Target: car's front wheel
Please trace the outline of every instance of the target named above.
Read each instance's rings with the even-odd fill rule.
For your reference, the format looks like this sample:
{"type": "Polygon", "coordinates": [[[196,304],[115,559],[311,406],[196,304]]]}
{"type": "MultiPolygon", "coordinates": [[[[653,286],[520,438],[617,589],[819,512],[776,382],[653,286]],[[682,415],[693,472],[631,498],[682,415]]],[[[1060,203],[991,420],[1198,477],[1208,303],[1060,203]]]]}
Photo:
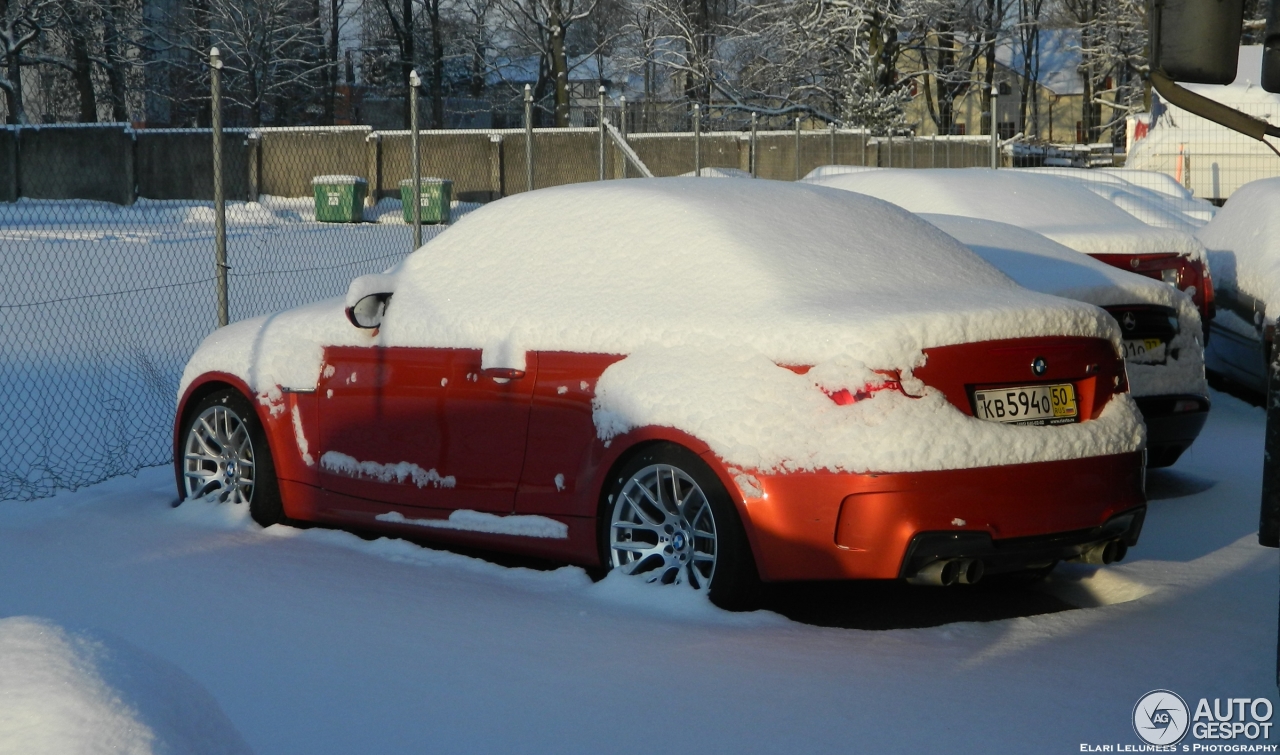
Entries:
{"type": "Polygon", "coordinates": [[[607,526],[601,536],[608,566],[649,582],[682,586],[707,594],[712,601],[725,608],[741,609],[753,606],[759,591],[759,580],[751,550],[731,498],[715,474],[696,454],[676,444],[662,443],[642,448],[614,474],[603,507],[607,526]]]}
{"type": "Polygon", "coordinates": [[[285,521],[270,449],[264,431],[251,405],[238,391],[225,389],[207,395],[190,411],[183,435],[182,458],[177,461],[179,491],[184,499],[208,499],[223,503],[248,504],[251,516],[263,527],[285,521]]]}

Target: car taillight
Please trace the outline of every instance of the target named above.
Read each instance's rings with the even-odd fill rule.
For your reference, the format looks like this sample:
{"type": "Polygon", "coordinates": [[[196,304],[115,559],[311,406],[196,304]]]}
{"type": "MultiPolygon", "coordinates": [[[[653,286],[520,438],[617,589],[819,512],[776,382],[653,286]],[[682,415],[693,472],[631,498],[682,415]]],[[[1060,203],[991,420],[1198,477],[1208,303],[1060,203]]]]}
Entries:
{"type": "Polygon", "coordinates": [[[902,387],[900,381],[895,379],[891,379],[879,384],[869,384],[855,391],[847,389],[842,389],[835,391],[831,391],[824,388],[819,388],[838,405],[842,406],[852,404],[869,398],[876,393],[886,390],[894,390],[902,392],[902,387]]]}
{"type": "Polygon", "coordinates": [[[1205,322],[1212,317],[1214,297],[1211,278],[1207,267],[1203,262],[1174,254],[1146,254],[1142,255],[1094,255],[1096,259],[1166,283],[1191,295],[1205,322]]]}

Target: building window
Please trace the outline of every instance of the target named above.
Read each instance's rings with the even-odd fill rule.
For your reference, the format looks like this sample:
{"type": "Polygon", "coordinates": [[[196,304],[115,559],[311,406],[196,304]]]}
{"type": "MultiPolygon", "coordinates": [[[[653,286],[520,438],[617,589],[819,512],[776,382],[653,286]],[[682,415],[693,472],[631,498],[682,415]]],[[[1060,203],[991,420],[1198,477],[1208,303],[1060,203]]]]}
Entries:
{"type": "Polygon", "coordinates": [[[1002,122],[998,124],[998,134],[1001,139],[1011,139],[1016,133],[1016,124],[1012,122],[1002,122]]]}
{"type": "Polygon", "coordinates": [[[1010,85],[1006,82],[1000,82],[998,86],[998,92],[1000,96],[1008,96],[1012,94],[1012,89],[1010,85]]]}

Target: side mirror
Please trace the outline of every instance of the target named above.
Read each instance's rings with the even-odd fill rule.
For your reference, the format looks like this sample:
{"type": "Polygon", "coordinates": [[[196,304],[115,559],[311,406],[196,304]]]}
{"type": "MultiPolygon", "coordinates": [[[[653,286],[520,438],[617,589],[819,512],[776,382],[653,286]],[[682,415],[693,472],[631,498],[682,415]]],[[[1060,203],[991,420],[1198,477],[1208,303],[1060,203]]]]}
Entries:
{"type": "Polygon", "coordinates": [[[1263,42],[1263,56],[1261,78],[1262,87],[1268,92],[1280,93],[1280,2],[1272,1],[1268,14],[1263,42]]]}
{"type": "Polygon", "coordinates": [[[363,329],[374,329],[380,327],[391,294],[386,293],[382,294],[371,294],[359,299],[353,306],[348,306],[345,310],[347,318],[355,327],[363,329]]]}
{"type": "Polygon", "coordinates": [[[1236,79],[1243,20],[1243,0],[1152,0],[1150,18],[1152,35],[1150,64],[1153,71],[1161,71],[1175,82],[1228,85],[1236,79]]]}
{"type": "Polygon", "coordinates": [[[373,329],[380,326],[388,303],[396,288],[397,279],[394,275],[380,274],[369,274],[354,279],[349,287],[345,300],[347,318],[356,328],[373,329]]]}

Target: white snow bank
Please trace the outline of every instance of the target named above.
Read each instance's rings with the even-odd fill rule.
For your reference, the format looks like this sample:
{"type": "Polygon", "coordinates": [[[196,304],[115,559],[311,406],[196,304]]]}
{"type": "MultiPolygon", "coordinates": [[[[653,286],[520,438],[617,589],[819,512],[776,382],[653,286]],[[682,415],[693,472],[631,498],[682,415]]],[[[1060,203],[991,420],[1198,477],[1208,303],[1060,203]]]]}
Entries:
{"type": "Polygon", "coordinates": [[[719,178],[741,178],[752,179],[753,177],[749,172],[741,169],[720,167],[705,167],[701,169],[700,175],[697,171],[691,171],[680,175],[684,177],[719,178]]]}
{"type": "Polygon", "coordinates": [[[1215,287],[1248,295],[1265,303],[1267,323],[1272,325],[1280,311],[1280,212],[1280,178],[1271,178],[1248,183],[1235,192],[1213,220],[1198,232],[1198,237],[1210,251],[1215,287]]]}
{"type": "Polygon", "coordinates": [[[0,619],[0,752],[28,755],[89,755],[97,753],[117,755],[229,755],[250,753],[250,749],[210,694],[178,668],[117,638],[94,632],[68,630],[47,619],[21,616],[0,619]]]}
{"type": "Polygon", "coordinates": [[[426,527],[505,535],[555,539],[568,539],[568,528],[566,524],[546,517],[534,515],[514,515],[500,516],[488,513],[469,510],[455,510],[445,519],[410,519],[395,511],[377,515],[375,519],[386,522],[426,527]]]}
{"type": "Polygon", "coordinates": [[[1104,307],[1116,305],[1149,304],[1171,307],[1177,312],[1180,330],[1169,346],[1179,354],[1177,358],[1170,356],[1163,365],[1129,363],[1127,367],[1131,392],[1135,396],[1167,395],[1173,393],[1195,393],[1206,396],[1208,388],[1204,373],[1204,350],[1199,337],[1202,327],[1198,310],[1190,297],[1168,285],[1109,265],[1065,247],[1037,233],[1003,223],[949,215],[921,214],[925,219],[959,240],[988,262],[1027,288],[1104,307]]]}
{"type": "MultiPolygon", "coordinates": [[[[870,398],[840,407],[818,388],[812,375],[799,375],[760,356],[708,345],[702,348],[647,347],[608,367],[597,383],[593,415],[602,439],[643,426],[674,426],[704,440],[728,465],[771,472],[828,470],[858,473],[924,471],[1027,463],[1119,453],[1141,448],[1145,434],[1134,401],[1126,393],[1115,397],[1097,420],[1055,427],[1020,427],[978,420],[960,413],[938,390],[924,389],[922,398],[910,398],[895,390],[876,391],[870,398]]],[[[859,375],[858,365],[842,364],[830,372],[859,375]]],[[[862,388],[865,378],[861,376],[843,386],[828,383],[826,387],[862,388]]],[[[826,372],[831,365],[818,364],[813,372],[826,372]]]]}
{"type": "Polygon", "coordinates": [[[802,181],[852,173],[880,170],[878,166],[829,165],[828,165],[816,167],[805,175],[802,181]]]}
{"type": "Polygon", "coordinates": [[[1075,250],[1089,254],[1135,254],[1174,253],[1195,259],[1204,259],[1204,249],[1189,232],[1150,226],[1096,193],[1081,182],[1019,170],[967,169],[885,169],[837,175],[811,181],[816,184],[848,190],[887,200],[914,212],[967,216],[1002,222],[1033,230],[1075,250]]]}

